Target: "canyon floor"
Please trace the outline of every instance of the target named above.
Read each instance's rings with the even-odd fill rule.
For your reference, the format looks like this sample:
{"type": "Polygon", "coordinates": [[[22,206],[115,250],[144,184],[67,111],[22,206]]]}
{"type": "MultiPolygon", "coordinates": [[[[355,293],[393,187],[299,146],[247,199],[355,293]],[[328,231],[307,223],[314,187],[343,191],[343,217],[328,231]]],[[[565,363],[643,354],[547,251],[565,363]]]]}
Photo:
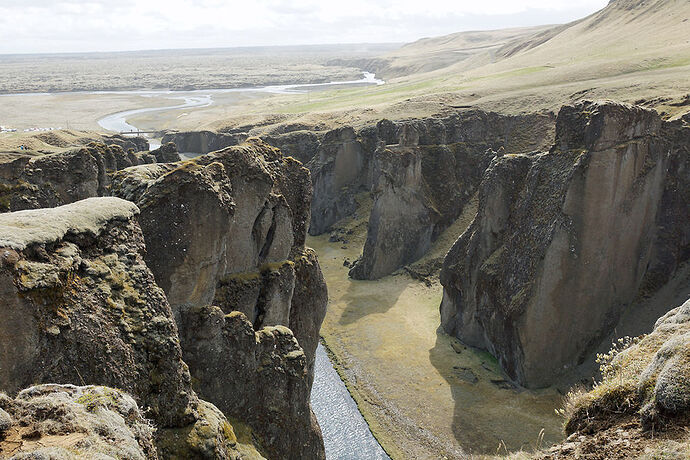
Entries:
{"type": "MultiPolygon", "coordinates": [[[[535,392],[515,389],[503,377],[495,361],[490,355],[470,349],[438,330],[442,288],[437,280],[430,280],[430,286],[401,272],[375,281],[350,280],[344,260],[352,261],[360,254],[366,234],[366,222],[360,217],[345,219],[335,226],[342,231],[347,242],[330,242],[328,234],[309,238],[307,244],[317,250],[329,290],[329,306],[321,333],[335,364],[376,437],[393,458],[456,458],[471,454],[479,456],[501,454],[520,449],[528,451],[561,440],[561,420],[554,411],[562,406],[562,396],[554,389],[535,392]]],[[[468,210],[448,232],[454,232],[471,221],[475,208],[468,205],[468,210]]],[[[443,255],[449,244],[442,235],[428,256],[443,255]]],[[[358,215],[366,215],[367,200],[363,197],[358,215]]]]}

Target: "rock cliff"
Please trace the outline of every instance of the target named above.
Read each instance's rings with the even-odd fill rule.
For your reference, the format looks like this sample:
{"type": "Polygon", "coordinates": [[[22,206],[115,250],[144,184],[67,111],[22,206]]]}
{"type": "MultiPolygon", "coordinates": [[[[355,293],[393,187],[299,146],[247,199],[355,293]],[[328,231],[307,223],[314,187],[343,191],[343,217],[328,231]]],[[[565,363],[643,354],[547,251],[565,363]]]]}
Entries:
{"type": "Polygon", "coordinates": [[[555,146],[547,153],[531,155],[506,155],[492,160],[479,188],[479,209],[475,220],[446,256],[441,275],[444,292],[441,310],[442,327],[468,344],[488,350],[497,357],[507,374],[520,384],[532,387],[548,386],[583,361],[589,352],[614,328],[623,310],[641,295],[647,294],[672,276],[677,266],[687,260],[688,203],[685,192],[675,193],[680,183],[687,183],[687,145],[677,139],[685,139],[687,127],[666,125],[655,112],[627,105],[587,102],[562,108],[557,121],[555,146]],[[680,165],[674,172],[669,169],[672,164],[680,165]]]}
{"type": "Polygon", "coordinates": [[[168,146],[164,154],[160,149],[151,153],[145,152],[136,153],[132,151],[126,152],[119,146],[92,142],[88,146],[57,153],[33,157],[22,156],[9,162],[0,163],[0,212],[60,206],[87,198],[108,195],[110,182],[109,174],[117,170],[140,164],[167,161],[179,160],[179,155],[168,146]]]}
{"type": "Polygon", "coordinates": [[[190,132],[174,132],[165,134],[162,139],[162,144],[173,143],[179,152],[188,153],[204,154],[225,148],[231,146],[239,145],[247,139],[246,133],[232,134],[228,134],[209,131],[192,131],[190,132]]]}
{"type": "Polygon", "coordinates": [[[280,151],[257,140],[243,145],[224,149],[181,163],[146,165],[126,169],[113,175],[113,194],[137,203],[141,211],[140,219],[147,248],[146,261],[169,299],[182,334],[182,348],[200,394],[229,416],[247,422],[272,458],[322,458],[324,454],[320,432],[311,412],[309,398],[319,328],[324,317],[327,300],[326,287],[315,254],[304,246],[310,210],[311,184],[309,171],[294,159],[283,157],[280,151]],[[230,373],[234,365],[243,371],[230,373]]]}
{"type": "Polygon", "coordinates": [[[550,115],[532,115],[520,117],[509,117],[478,111],[470,111],[448,119],[429,119],[407,122],[383,122],[378,125],[379,145],[371,159],[371,188],[374,202],[368,224],[368,231],[363,253],[350,272],[351,277],[358,279],[377,279],[423,257],[440,234],[459,217],[467,203],[475,193],[484,172],[496,154],[494,150],[504,153],[527,153],[542,146],[547,141],[553,121],[550,115]]]}
{"type": "Polygon", "coordinates": [[[0,292],[5,318],[0,327],[0,362],[0,387],[11,394],[36,383],[104,385],[122,390],[132,395],[157,427],[156,440],[159,454],[165,458],[176,458],[171,454],[190,453],[183,458],[234,458],[239,455],[235,448],[236,441],[227,420],[211,405],[199,400],[192,387],[189,371],[183,360],[176,325],[164,293],[155,283],[153,275],[144,262],[144,239],[136,219],[139,210],[134,204],[117,198],[104,197],[88,199],[56,208],[22,211],[0,215],[0,292]]]}

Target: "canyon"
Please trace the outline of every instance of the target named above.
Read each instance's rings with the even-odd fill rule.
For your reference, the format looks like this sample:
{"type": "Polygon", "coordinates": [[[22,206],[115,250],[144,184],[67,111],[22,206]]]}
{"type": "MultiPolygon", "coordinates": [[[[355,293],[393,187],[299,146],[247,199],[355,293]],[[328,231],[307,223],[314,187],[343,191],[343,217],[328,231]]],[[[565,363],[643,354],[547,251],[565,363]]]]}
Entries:
{"type": "MultiPolygon", "coordinates": [[[[565,25],[459,33],[398,46],[335,47],[335,55],[316,49],[307,54],[312,74],[286,59],[267,73],[263,54],[258,68],[236,69],[260,87],[194,67],[245,56],[243,51],[180,52],[180,67],[159,80],[153,70],[139,84],[137,66],[160,61],[168,52],[152,52],[108,78],[102,73],[122,62],[120,56],[102,56],[104,68],[80,82],[56,81],[61,94],[11,95],[0,97],[0,116],[22,123],[31,116],[15,109],[25,101],[29,112],[52,100],[39,119],[53,122],[72,110],[90,132],[71,129],[0,133],[0,298],[5,320],[0,323],[0,457],[14,459],[412,459],[441,458],[570,459],[686,458],[689,454],[690,195],[687,2],[676,0],[613,0],[599,12],[565,25]],[[144,130],[148,138],[116,131],[144,130]]],[[[52,83],[19,75],[23,59],[0,61],[9,70],[0,86],[36,91],[52,83]]],[[[77,66],[78,56],[54,57],[77,66]]]]}

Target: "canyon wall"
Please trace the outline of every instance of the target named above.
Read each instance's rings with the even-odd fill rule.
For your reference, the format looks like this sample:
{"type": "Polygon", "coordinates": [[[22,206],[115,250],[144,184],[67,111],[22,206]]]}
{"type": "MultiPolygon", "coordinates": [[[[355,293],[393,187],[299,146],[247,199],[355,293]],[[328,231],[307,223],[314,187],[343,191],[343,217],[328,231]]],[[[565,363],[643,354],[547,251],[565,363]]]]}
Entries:
{"type": "MultiPolygon", "coordinates": [[[[252,440],[268,458],[324,458],[322,435],[309,404],[316,346],[327,303],[327,289],[315,253],[304,245],[310,213],[311,183],[309,171],[297,161],[258,140],[183,162],[157,162],[178,159],[174,143],[150,153],[152,164],[117,163],[120,147],[93,146],[57,154],[17,160],[1,165],[10,209],[66,206],[41,210],[23,218],[21,212],[5,213],[6,219],[33,219],[36,226],[28,235],[51,235],[50,227],[63,228],[70,251],[61,249],[53,262],[53,241],[32,243],[30,255],[40,263],[16,275],[3,287],[3,297],[23,299],[25,294],[15,294],[11,286],[37,276],[36,287],[53,302],[54,289],[60,296],[67,292],[73,315],[58,309],[54,324],[44,318],[26,322],[33,304],[15,308],[1,339],[9,341],[16,325],[24,328],[2,362],[11,362],[0,388],[13,393],[33,383],[82,383],[115,386],[133,394],[145,410],[174,407],[188,418],[181,420],[156,416],[158,453],[168,458],[225,458],[237,449],[233,436],[221,434],[228,426],[225,415],[251,432],[252,440]],[[160,345],[178,347],[165,353],[169,359],[179,359],[179,375],[172,377],[139,368],[158,355],[138,356],[135,349],[122,348],[120,334],[146,346],[137,334],[150,334],[161,332],[160,345]],[[44,371],[48,343],[64,338],[82,351],[66,348],[69,359],[57,355],[58,371],[44,371]],[[171,392],[179,397],[190,396],[190,404],[149,401],[165,384],[187,386],[171,392]],[[106,253],[105,269],[99,260],[88,266],[87,256],[72,247],[72,238],[106,253]],[[167,323],[154,314],[152,318],[130,309],[147,302],[148,296],[156,296],[155,307],[164,309],[167,323]],[[128,218],[116,213],[111,219],[98,213],[109,203],[129,209],[128,218]],[[102,320],[97,302],[104,302],[115,315],[112,323],[102,320]],[[78,290],[71,280],[89,281],[95,276],[92,292],[78,290]],[[94,358],[88,369],[82,369],[75,359],[82,352],[94,358]],[[128,233],[118,227],[104,232],[99,224],[125,221],[128,233]],[[121,240],[104,239],[93,241],[82,235],[115,235],[121,240]],[[89,330],[107,337],[114,333],[112,342],[87,335],[89,330]],[[134,380],[155,386],[151,389],[135,387],[134,380]],[[194,453],[200,442],[208,447],[208,452],[194,453]],[[125,198],[92,198],[111,194],[125,198]],[[210,427],[199,434],[200,422],[210,427]],[[84,323],[76,336],[73,328],[84,323]],[[210,402],[198,401],[197,393],[210,402]],[[59,268],[45,267],[47,261],[59,268]]],[[[23,266],[22,255],[16,256],[12,250],[10,266],[23,266]]],[[[8,247],[21,246],[13,242],[11,225],[8,229],[8,247]]]]}
{"type": "Polygon", "coordinates": [[[199,393],[231,417],[247,423],[259,437],[271,458],[322,458],[324,454],[320,431],[311,411],[309,400],[318,333],[325,314],[327,299],[326,287],[315,254],[304,246],[310,210],[311,186],[309,171],[294,159],[283,157],[280,151],[257,140],[243,145],[224,149],[181,163],[145,165],[119,171],[113,176],[112,193],[138,204],[141,210],[140,220],[147,247],[146,261],[169,299],[180,330],[185,361],[189,366],[199,393]]]}
{"type": "Polygon", "coordinates": [[[166,145],[157,150],[144,152],[124,151],[119,145],[109,145],[93,142],[84,147],[71,149],[64,152],[35,156],[20,156],[10,161],[0,163],[0,212],[4,212],[57,206],[70,203],[91,197],[109,195],[110,173],[135,165],[169,161],[180,161],[174,145],[166,145]]]}
{"type": "Polygon", "coordinates": [[[3,302],[4,320],[0,326],[1,355],[0,388],[12,394],[34,384],[60,384],[105,385],[130,393],[157,427],[156,438],[158,453],[165,458],[183,457],[186,451],[192,458],[236,458],[235,439],[228,421],[211,405],[200,400],[192,387],[192,378],[184,362],[176,325],[164,293],[155,283],[153,275],[144,262],[144,239],[136,218],[139,211],[135,204],[116,198],[105,197],[88,199],[56,208],[22,211],[0,215],[0,296],[3,302]],[[181,435],[195,431],[195,437],[181,435]]]}
{"type": "Polygon", "coordinates": [[[474,347],[486,349],[496,356],[507,374],[520,384],[531,387],[546,387],[583,361],[598,343],[613,330],[626,306],[664,284],[688,257],[687,186],[687,127],[681,122],[671,125],[663,122],[655,112],[627,105],[589,102],[561,108],[557,122],[555,144],[548,153],[529,155],[504,155],[492,161],[479,187],[479,211],[469,229],[457,241],[445,258],[441,278],[444,290],[441,312],[442,328],[474,347]]]}

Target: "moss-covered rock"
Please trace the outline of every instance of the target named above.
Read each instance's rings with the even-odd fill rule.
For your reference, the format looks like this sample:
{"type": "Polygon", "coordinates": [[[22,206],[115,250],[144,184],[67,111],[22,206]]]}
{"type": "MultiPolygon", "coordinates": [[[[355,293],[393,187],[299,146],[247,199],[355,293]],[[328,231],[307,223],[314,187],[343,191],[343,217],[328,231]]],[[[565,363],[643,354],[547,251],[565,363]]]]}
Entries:
{"type": "Polygon", "coordinates": [[[34,386],[21,391],[14,399],[0,394],[0,411],[10,417],[10,422],[0,437],[0,457],[16,459],[27,458],[38,458],[88,460],[95,458],[116,458],[126,460],[153,460],[159,458],[153,439],[154,428],[145,417],[132,397],[117,389],[99,386],[81,386],[48,384],[34,386]]]}

